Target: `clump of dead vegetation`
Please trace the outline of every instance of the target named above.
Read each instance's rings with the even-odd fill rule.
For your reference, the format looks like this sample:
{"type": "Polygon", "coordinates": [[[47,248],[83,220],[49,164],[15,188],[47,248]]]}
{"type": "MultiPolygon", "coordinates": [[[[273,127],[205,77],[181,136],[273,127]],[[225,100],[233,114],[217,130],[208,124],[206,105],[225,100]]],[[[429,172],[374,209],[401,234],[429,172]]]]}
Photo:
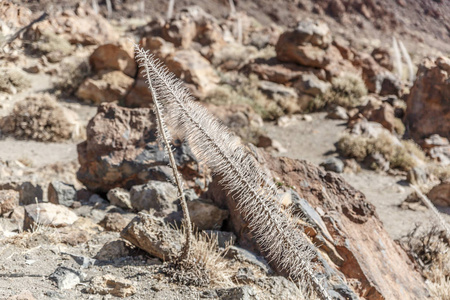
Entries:
{"type": "Polygon", "coordinates": [[[70,54],[73,50],[73,46],[71,45],[69,41],[58,35],[54,33],[50,32],[43,32],[37,41],[31,44],[31,49],[41,54],[57,53],[62,56],[66,56],[70,54]]]}
{"type": "Polygon", "coordinates": [[[191,250],[188,257],[182,260],[175,260],[165,265],[162,270],[169,278],[170,281],[185,285],[189,285],[201,287],[210,286],[218,286],[225,287],[232,286],[232,275],[236,272],[230,266],[228,262],[224,257],[228,249],[219,249],[216,236],[209,237],[203,234],[196,234],[191,243],[191,250]]]}
{"type": "MultiPolygon", "coordinates": [[[[426,159],[425,155],[418,145],[412,141],[407,140],[403,140],[398,144],[393,143],[392,138],[383,132],[377,137],[369,137],[347,134],[341,137],[337,144],[338,151],[344,156],[357,159],[356,160],[361,162],[371,155],[381,154],[389,163],[390,168],[393,168],[408,171],[417,165],[417,161],[420,160],[425,161],[426,159]]],[[[377,169],[377,165],[373,165],[372,168],[377,169]]]]}
{"type": "Polygon", "coordinates": [[[17,69],[0,69],[0,92],[5,92],[11,94],[15,94],[24,90],[31,87],[31,83],[29,79],[25,76],[23,72],[17,69]]]}
{"type": "Polygon", "coordinates": [[[359,76],[351,74],[345,74],[344,76],[338,77],[332,79],[332,85],[330,89],[323,94],[316,97],[312,102],[310,106],[311,110],[320,110],[327,107],[334,105],[341,106],[345,108],[351,108],[356,107],[363,104],[363,96],[367,95],[367,89],[363,81],[359,76]]]}
{"type": "Polygon", "coordinates": [[[235,80],[226,79],[227,83],[220,85],[216,88],[205,98],[205,102],[208,102],[220,106],[240,104],[244,104],[248,105],[265,120],[275,120],[287,113],[291,113],[295,108],[289,107],[289,101],[281,97],[277,97],[274,99],[269,99],[258,87],[258,83],[259,79],[256,75],[252,74],[247,78],[239,78],[235,82],[231,83],[235,80]]]}
{"type": "Polygon", "coordinates": [[[88,77],[91,72],[91,68],[89,63],[87,59],[83,57],[73,57],[73,59],[67,61],[63,60],[61,63],[61,70],[64,70],[58,77],[55,83],[55,89],[57,93],[64,95],[70,95],[74,94],[86,77],[88,77]]]}
{"type": "Polygon", "coordinates": [[[19,139],[29,139],[46,142],[53,142],[70,139],[74,131],[75,122],[74,118],[71,120],[70,116],[56,100],[48,94],[41,95],[33,96],[29,97],[24,100],[17,103],[10,114],[0,120],[0,128],[2,133],[11,135],[19,139]]]}
{"type": "Polygon", "coordinates": [[[427,230],[422,230],[417,225],[416,228],[400,240],[400,243],[425,278],[433,299],[450,300],[450,246],[449,239],[445,231],[435,226],[427,230]]]}

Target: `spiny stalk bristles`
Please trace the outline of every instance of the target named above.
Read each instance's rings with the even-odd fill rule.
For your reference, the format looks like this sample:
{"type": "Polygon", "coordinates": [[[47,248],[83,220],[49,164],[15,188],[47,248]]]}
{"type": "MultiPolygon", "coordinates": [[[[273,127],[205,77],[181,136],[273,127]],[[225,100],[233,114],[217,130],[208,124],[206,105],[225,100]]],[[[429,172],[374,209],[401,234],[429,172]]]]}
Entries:
{"type": "Polygon", "coordinates": [[[217,120],[203,107],[194,102],[192,97],[183,83],[172,74],[168,72],[165,66],[143,49],[136,47],[136,56],[140,66],[145,70],[147,79],[151,81],[162,107],[165,109],[167,124],[186,138],[193,152],[199,160],[204,162],[214,173],[222,177],[222,183],[237,202],[238,207],[245,220],[249,223],[252,234],[268,258],[288,273],[288,276],[294,280],[303,280],[312,286],[321,299],[332,299],[315,274],[315,269],[312,260],[317,254],[309,241],[282,210],[280,203],[277,199],[278,192],[269,176],[265,173],[256,159],[248,154],[243,146],[228,129],[217,120]]]}
{"type": "MultiPolygon", "coordinates": [[[[163,147],[169,159],[169,165],[172,169],[174,180],[176,184],[184,218],[184,223],[186,240],[179,258],[178,258],[180,262],[189,259],[192,236],[192,227],[188,209],[183,189],[183,182],[179,174],[173,154],[172,144],[171,143],[172,139],[165,123],[163,115],[164,107],[160,101],[160,98],[158,93],[154,86],[152,79],[149,75],[150,73],[149,66],[139,58],[138,62],[143,68],[143,74],[145,78],[152,95],[153,103],[153,110],[157,119],[158,139],[160,143],[163,147]]],[[[138,49],[137,44],[134,49],[138,49]]]]}

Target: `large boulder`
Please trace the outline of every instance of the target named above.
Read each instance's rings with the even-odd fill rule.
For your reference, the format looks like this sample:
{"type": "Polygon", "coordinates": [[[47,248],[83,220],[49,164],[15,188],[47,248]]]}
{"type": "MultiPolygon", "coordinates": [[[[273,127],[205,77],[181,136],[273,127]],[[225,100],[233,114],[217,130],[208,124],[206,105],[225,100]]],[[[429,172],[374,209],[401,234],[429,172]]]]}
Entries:
{"type": "Polygon", "coordinates": [[[131,89],[135,80],[120,71],[104,71],[99,74],[91,78],[87,78],[79,87],[76,93],[77,97],[95,104],[99,104],[103,102],[111,102],[123,100],[131,89]]]}
{"type": "Polygon", "coordinates": [[[220,80],[220,79],[207,59],[203,58],[196,50],[181,50],[174,53],[174,54],[167,57],[165,62],[169,70],[186,83],[196,97],[202,98],[206,96],[208,92],[212,90],[220,80]]]}
{"type": "MultiPolygon", "coordinates": [[[[347,183],[337,174],[328,172],[305,161],[295,160],[283,157],[276,158],[264,153],[259,157],[277,180],[296,192],[291,192],[292,197],[291,202],[302,207],[301,211],[309,211],[308,216],[312,218],[317,225],[313,229],[308,224],[306,227],[314,243],[319,245],[321,255],[326,256],[330,267],[344,275],[349,286],[361,297],[365,299],[424,299],[428,297],[428,292],[422,276],[417,272],[404,251],[389,237],[375,211],[374,206],[367,201],[362,193],[356,190],[347,183]]],[[[240,245],[249,249],[258,250],[248,227],[236,209],[236,201],[225,193],[218,183],[218,177],[211,184],[207,196],[214,200],[220,207],[228,207],[230,214],[227,225],[238,235],[240,245]]]]}
{"type": "Polygon", "coordinates": [[[110,43],[99,46],[91,55],[89,58],[90,65],[91,65],[94,71],[98,72],[102,70],[116,70],[120,71],[133,78],[136,74],[137,67],[134,58],[134,51],[133,42],[130,40],[122,40],[116,43],[110,43]]]}
{"type": "Polygon", "coordinates": [[[307,19],[298,23],[297,27],[291,31],[287,31],[280,35],[279,39],[276,45],[276,51],[278,60],[285,62],[294,62],[306,66],[321,68],[325,67],[330,62],[332,58],[329,54],[329,47],[332,41],[331,33],[327,24],[321,21],[315,21],[307,19]]]}
{"type": "MultiPolygon", "coordinates": [[[[80,168],[77,173],[77,177],[88,189],[98,192],[108,192],[111,188],[120,187],[128,189],[135,185],[143,184],[150,180],[158,180],[167,181],[171,175],[171,171],[168,165],[168,158],[158,144],[156,137],[156,126],[154,117],[149,108],[133,109],[123,108],[111,103],[99,105],[97,113],[89,122],[87,128],[87,140],[77,145],[80,168]]],[[[193,176],[199,176],[199,170],[195,158],[185,143],[176,145],[174,154],[178,167],[193,176]]]]}
{"type": "Polygon", "coordinates": [[[450,138],[450,59],[445,57],[441,57],[433,61],[427,59],[420,65],[417,73],[416,80],[407,100],[407,106],[405,120],[411,136],[418,142],[424,138],[434,134],[438,134],[443,137],[450,138]]]}

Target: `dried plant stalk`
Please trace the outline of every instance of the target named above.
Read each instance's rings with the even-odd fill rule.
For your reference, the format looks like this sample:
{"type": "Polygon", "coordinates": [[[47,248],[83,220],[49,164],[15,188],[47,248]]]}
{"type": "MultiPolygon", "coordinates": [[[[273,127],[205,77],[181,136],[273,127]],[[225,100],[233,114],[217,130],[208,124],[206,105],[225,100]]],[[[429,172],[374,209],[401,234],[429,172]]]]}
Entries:
{"type": "Polygon", "coordinates": [[[186,138],[193,152],[199,160],[203,161],[214,173],[222,177],[222,184],[228,192],[237,202],[239,211],[249,224],[252,233],[268,259],[285,271],[292,280],[300,282],[309,290],[314,290],[321,299],[332,299],[321,281],[316,276],[315,264],[312,260],[317,256],[316,250],[286,214],[277,200],[278,191],[273,181],[254,158],[248,154],[245,148],[235,136],[203,107],[194,102],[192,97],[181,81],[176,78],[174,74],[168,72],[164,65],[147,52],[136,46],[136,57],[141,67],[143,67],[147,78],[152,84],[152,94],[158,95],[158,99],[166,114],[166,119],[173,129],[186,138]]]}

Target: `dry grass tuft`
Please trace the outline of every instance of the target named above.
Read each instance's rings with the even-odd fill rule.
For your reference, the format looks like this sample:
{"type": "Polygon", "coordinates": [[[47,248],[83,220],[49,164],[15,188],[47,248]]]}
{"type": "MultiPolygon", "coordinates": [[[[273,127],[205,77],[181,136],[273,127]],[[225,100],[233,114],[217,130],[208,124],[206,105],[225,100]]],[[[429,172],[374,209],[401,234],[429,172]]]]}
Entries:
{"type": "Polygon", "coordinates": [[[400,244],[410,256],[425,278],[433,299],[450,300],[450,246],[448,238],[446,235],[445,231],[438,229],[438,227],[434,226],[430,229],[421,231],[418,225],[414,230],[400,240],[400,244]]]}
{"type": "Polygon", "coordinates": [[[219,249],[216,237],[209,238],[207,235],[197,234],[192,241],[190,254],[189,258],[181,261],[177,261],[169,263],[164,266],[162,271],[169,277],[170,281],[182,284],[202,287],[207,286],[214,286],[227,287],[233,285],[231,279],[234,272],[228,266],[228,262],[224,257],[226,250],[222,251],[219,249]]]}
{"type": "Polygon", "coordinates": [[[253,74],[246,78],[239,78],[240,83],[226,84],[220,85],[209,94],[205,99],[205,101],[219,106],[238,104],[246,104],[253,108],[255,112],[261,116],[265,120],[275,120],[289,112],[290,108],[283,103],[283,99],[270,99],[259,90],[258,85],[259,78],[253,74]]]}
{"type": "Polygon", "coordinates": [[[15,94],[30,87],[31,87],[31,83],[29,79],[25,76],[23,72],[17,69],[0,69],[0,92],[5,92],[11,94],[15,94]]]}
{"type": "Polygon", "coordinates": [[[425,155],[419,147],[418,145],[411,141],[402,140],[400,145],[393,144],[391,137],[386,134],[381,134],[376,138],[371,138],[362,136],[358,136],[349,134],[345,134],[337,143],[337,150],[344,156],[354,158],[358,161],[363,161],[367,156],[378,153],[382,155],[390,164],[390,168],[394,168],[407,171],[416,166],[418,160],[426,161],[425,155]]]}
{"type": "Polygon", "coordinates": [[[38,41],[32,44],[33,50],[40,52],[38,53],[46,54],[54,52],[57,52],[64,56],[69,55],[73,50],[73,48],[69,41],[61,37],[54,33],[50,32],[44,32],[41,36],[38,41]]]}
{"type": "Polygon", "coordinates": [[[319,110],[331,105],[336,105],[341,106],[347,108],[352,108],[363,104],[362,96],[367,95],[367,89],[361,77],[353,74],[345,74],[345,75],[332,79],[332,86],[327,92],[322,95],[316,97],[311,104],[311,110],[319,110]]]}

